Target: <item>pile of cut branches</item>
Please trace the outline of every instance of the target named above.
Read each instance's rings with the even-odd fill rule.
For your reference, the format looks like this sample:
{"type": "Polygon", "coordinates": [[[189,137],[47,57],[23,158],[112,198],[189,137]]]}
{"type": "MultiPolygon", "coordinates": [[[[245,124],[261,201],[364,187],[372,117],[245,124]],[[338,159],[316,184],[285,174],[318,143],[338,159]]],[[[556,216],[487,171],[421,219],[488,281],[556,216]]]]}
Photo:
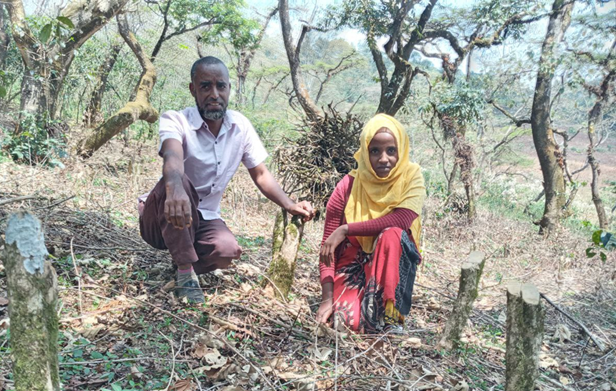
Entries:
{"type": "Polygon", "coordinates": [[[317,208],[324,206],[339,180],[356,166],[353,155],[359,147],[359,135],[363,126],[363,121],[357,116],[348,113],[344,115],[339,113],[330,105],[323,116],[315,121],[305,118],[296,131],[300,135],[295,138],[285,138],[280,147],[275,153],[274,161],[280,182],[287,193],[293,193],[301,199],[310,199],[317,208]]]}

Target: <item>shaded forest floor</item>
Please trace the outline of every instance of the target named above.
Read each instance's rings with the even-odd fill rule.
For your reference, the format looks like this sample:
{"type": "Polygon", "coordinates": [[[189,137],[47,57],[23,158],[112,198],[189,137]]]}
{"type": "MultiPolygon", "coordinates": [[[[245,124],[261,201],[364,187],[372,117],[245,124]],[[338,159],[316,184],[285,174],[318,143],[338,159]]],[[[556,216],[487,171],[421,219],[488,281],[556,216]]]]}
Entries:
{"type": "MultiPolygon", "coordinates": [[[[274,388],[280,390],[504,390],[505,286],[512,279],[534,282],[543,293],[584,324],[608,347],[603,353],[565,317],[545,302],[547,317],[539,386],[541,390],[616,390],[616,258],[611,253],[606,263],[584,256],[590,238],[564,228],[545,240],[529,221],[506,217],[496,209],[481,206],[478,217],[471,225],[444,197],[429,196],[424,213],[424,261],[420,267],[412,311],[407,321],[408,336],[362,336],[315,326],[314,315],[320,299],[317,258],[323,221],[309,222],[300,251],[295,286],[287,304],[268,296],[261,288],[270,253],[275,207],[260,195],[242,168],[228,188],[222,207],[222,214],[245,252],[232,269],[204,276],[202,283],[208,300],[202,309],[179,304],[172,294],[174,273],[168,253],[151,249],[139,238],[135,197],[153,187],[160,174],[160,162],[151,143],[127,147],[116,140],[88,161],[68,161],[65,170],[17,165],[5,159],[0,162],[0,200],[32,194],[32,199],[5,205],[0,210],[0,226],[4,229],[9,212],[28,208],[42,219],[52,262],[58,273],[61,303],[61,375],[65,390],[223,390],[227,391],[274,388]],[[455,297],[460,266],[472,249],[486,252],[487,261],[476,305],[459,350],[450,353],[434,348],[455,297]]],[[[3,269],[0,274],[0,388],[11,389],[10,351],[8,347],[6,286],[3,269]]]]}

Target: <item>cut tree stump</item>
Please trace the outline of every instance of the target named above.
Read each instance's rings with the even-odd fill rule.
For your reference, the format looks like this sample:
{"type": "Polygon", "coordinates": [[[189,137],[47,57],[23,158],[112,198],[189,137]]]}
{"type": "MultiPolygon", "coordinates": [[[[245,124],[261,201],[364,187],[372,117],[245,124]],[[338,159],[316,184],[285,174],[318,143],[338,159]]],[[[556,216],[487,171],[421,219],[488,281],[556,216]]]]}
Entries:
{"type": "Polygon", "coordinates": [[[55,271],[46,258],[47,254],[40,222],[30,213],[19,213],[10,216],[5,235],[6,241],[2,257],[6,273],[9,302],[10,330],[10,346],[12,351],[14,379],[16,391],[59,391],[58,351],[57,280],[55,271]]]}
{"type": "Polygon", "coordinates": [[[544,324],[545,312],[540,300],[540,293],[533,284],[525,284],[515,281],[508,284],[507,297],[506,348],[506,382],[505,391],[533,391],[538,374],[538,365],[544,331],[544,324]]]}
{"type": "Polygon", "coordinates": [[[282,210],[277,214],[274,227],[272,245],[272,260],[269,266],[267,274],[268,280],[264,281],[266,285],[275,285],[274,292],[277,296],[281,296],[286,300],[293,284],[297,255],[303,233],[304,223],[301,216],[293,216],[290,220],[286,211],[282,210]]]}
{"type": "Polygon", "coordinates": [[[461,334],[468,321],[469,316],[472,310],[473,304],[478,295],[478,286],[483,270],[485,263],[485,255],[483,252],[473,251],[469,256],[468,260],[462,265],[458,295],[446,324],[444,332],[439,343],[439,347],[447,349],[458,348],[461,334]]]}

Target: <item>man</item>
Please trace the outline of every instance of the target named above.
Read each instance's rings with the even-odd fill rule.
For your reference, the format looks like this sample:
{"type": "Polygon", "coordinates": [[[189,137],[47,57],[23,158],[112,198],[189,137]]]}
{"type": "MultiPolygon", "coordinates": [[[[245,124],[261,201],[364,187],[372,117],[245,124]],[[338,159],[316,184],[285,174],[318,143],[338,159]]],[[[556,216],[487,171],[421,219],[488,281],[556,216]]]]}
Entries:
{"type": "Polygon", "coordinates": [[[167,111],[160,118],[159,133],[161,142],[159,154],[163,159],[163,177],[149,194],[140,198],[140,229],[142,238],[153,247],[160,249],[169,249],[173,260],[178,267],[176,290],[178,296],[194,303],[204,303],[204,297],[196,275],[228,267],[233,259],[239,259],[242,251],[235,238],[221,218],[219,205],[225,189],[241,162],[246,166],[254,183],[265,196],[293,215],[302,215],[306,221],[312,218],[313,210],[309,202],[294,203],[282,190],[264,164],[268,155],[251,123],[239,112],[227,110],[230,88],[228,69],[220,59],[210,56],[199,59],[192,65],[190,91],[197,105],[180,111],[167,111]]]}

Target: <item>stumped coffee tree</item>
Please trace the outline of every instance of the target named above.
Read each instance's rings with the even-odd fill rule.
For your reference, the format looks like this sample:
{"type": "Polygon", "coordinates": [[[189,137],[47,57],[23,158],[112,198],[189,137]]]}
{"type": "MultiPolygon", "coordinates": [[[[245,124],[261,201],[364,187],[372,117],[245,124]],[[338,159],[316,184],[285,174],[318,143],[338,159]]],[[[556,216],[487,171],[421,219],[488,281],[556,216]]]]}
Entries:
{"type": "Polygon", "coordinates": [[[13,214],[9,219],[5,235],[6,241],[2,259],[6,272],[7,289],[10,302],[9,306],[10,324],[10,345],[12,352],[15,387],[16,391],[59,391],[58,350],[57,282],[55,271],[46,259],[47,254],[40,222],[32,214],[13,214]]]}
{"type": "Polygon", "coordinates": [[[274,284],[275,293],[285,299],[287,298],[293,284],[297,255],[303,234],[304,222],[300,216],[289,216],[285,210],[282,210],[277,214],[273,232],[272,259],[267,274],[266,284],[274,284]]]}
{"type": "Polygon", "coordinates": [[[544,331],[545,311],[540,301],[540,293],[533,284],[523,284],[514,280],[507,286],[506,359],[506,391],[533,391],[538,374],[538,365],[544,331]]]}
{"type": "Polygon", "coordinates": [[[462,265],[458,295],[446,324],[444,332],[438,346],[448,349],[457,348],[459,344],[460,336],[463,330],[466,325],[473,307],[473,304],[478,295],[478,287],[485,263],[485,253],[474,251],[469,256],[468,260],[462,265]]]}

